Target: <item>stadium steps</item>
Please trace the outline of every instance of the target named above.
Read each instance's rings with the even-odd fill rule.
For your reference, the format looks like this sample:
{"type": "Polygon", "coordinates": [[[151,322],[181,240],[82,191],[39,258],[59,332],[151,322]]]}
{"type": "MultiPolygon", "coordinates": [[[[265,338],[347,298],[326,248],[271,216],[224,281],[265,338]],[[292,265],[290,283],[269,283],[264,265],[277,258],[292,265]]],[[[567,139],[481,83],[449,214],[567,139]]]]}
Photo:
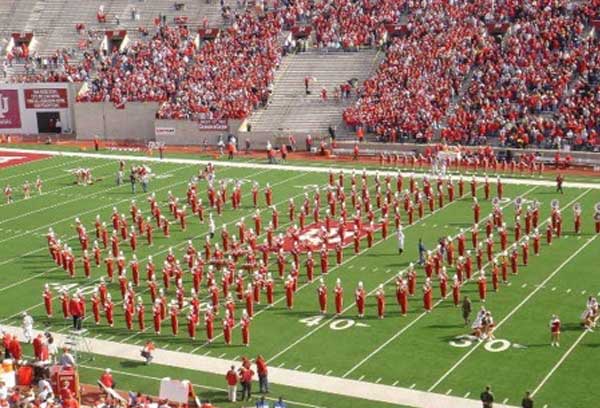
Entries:
{"type": "Polygon", "coordinates": [[[253,131],[263,132],[268,131],[287,131],[299,133],[319,133],[326,132],[329,125],[336,125],[342,133],[345,126],[340,126],[342,122],[342,111],[355,100],[343,100],[337,103],[333,101],[333,88],[354,78],[358,79],[359,83],[369,77],[380,55],[374,49],[357,52],[322,52],[314,49],[304,53],[294,54],[285,57],[275,77],[273,91],[269,104],[266,108],[257,110],[249,120],[253,131]],[[311,94],[305,96],[304,80],[307,76],[317,78],[310,86],[311,94]],[[329,102],[321,101],[321,90],[324,86],[328,89],[329,102]]]}

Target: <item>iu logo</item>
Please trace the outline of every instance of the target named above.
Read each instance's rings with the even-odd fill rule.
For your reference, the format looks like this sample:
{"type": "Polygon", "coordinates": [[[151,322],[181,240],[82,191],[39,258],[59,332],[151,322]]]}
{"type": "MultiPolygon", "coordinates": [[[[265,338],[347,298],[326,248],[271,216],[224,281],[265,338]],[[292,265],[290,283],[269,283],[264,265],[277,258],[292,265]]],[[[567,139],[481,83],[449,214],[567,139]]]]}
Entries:
{"type": "Polygon", "coordinates": [[[4,115],[9,112],[9,101],[8,97],[1,97],[0,100],[0,119],[2,119],[5,117],[4,115]]]}

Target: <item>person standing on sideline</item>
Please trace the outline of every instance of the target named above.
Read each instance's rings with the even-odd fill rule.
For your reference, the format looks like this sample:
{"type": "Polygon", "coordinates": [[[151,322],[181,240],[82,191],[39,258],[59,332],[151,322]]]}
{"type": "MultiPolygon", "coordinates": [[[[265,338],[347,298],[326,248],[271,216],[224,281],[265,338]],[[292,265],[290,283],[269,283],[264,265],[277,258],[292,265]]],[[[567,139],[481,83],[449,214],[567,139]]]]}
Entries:
{"type": "Polygon", "coordinates": [[[530,393],[528,390],[525,394],[524,398],[522,399],[521,406],[523,408],[533,408],[534,406],[534,402],[530,395],[530,393]]]}
{"type": "Polygon", "coordinates": [[[397,240],[398,252],[401,256],[404,250],[405,236],[403,231],[403,227],[400,225],[397,230],[397,240]]]}
{"type": "Polygon", "coordinates": [[[472,305],[470,300],[468,296],[465,296],[462,303],[462,316],[464,320],[465,326],[469,326],[468,325],[470,321],[470,316],[472,309],[472,305]]]}
{"type": "Polygon", "coordinates": [[[267,363],[262,355],[258,355],[256,361],[257,370],[259,381],[259,388],[261,393],[269,393],[268,372],[267,363]]]}
{"type": "Polygon", "coordinates": [[[425,246],[423,243],[421,238],[419,238],[418,245],[419,261],[419,265],[423,265],[425,260],[425,256],[426,250],[425,246]]]}
{"type": "Polygon", "coordinates": [[[494,396],[491,390],[491,388],[488,384],[485,389],[480,395],[480,399],[482,403],[482,407],[485,408],[493,408],[494,396]]]}
{"type": "Polygon", "coordinates": [[[237,388],[238,378],[234,366],[231,366],[231,369],[227,372],[226,376],[228,395],[228,400],[231,402],[236,402],[237,398],[237,388]]]}
{"type": "Polygon", "coordinates": [[[25,340],[26,343],[31,343],[33,340],[33,327],[34,323],[33,319],[27,312],[23,312],[23,319],[22,323],[23,333],[25,340]]]}
{"type": "Polygon", "coordinates": [[[242,395],[241,400],[247,399],[246,401],[250,400],[251,396],[251,391],[252,379],[255,373],[251,369],[243,366],[240,370],[239,377],[242,388],[242,395]]]}

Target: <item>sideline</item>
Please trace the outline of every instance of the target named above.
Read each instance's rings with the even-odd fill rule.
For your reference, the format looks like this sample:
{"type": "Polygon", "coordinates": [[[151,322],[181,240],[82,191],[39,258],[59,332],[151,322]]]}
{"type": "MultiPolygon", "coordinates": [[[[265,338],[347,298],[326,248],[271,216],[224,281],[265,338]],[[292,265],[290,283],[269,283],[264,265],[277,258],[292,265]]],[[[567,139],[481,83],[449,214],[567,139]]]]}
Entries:
{"type": "MultiPolygon", "coordinates": [[[[353,170],[349,168],[341,168],[332,166],[327,168],[321,167],[290,165],[259,163],[235,162],[231,161],[219,161],[173,158],[164,158],[124,155],[112,155],[97,153],[89,153],[62,151],[31,150],[27,149],[0,148],[0,152],[11,152],[34,153],[68,157],[82,157],[106,159],[151,162],[198,165],[205,165],[210,162],[220,167],[228,167],[246,169],[254,169],[268,167],[273,170],[322,173],[328,173],[330,169],[337,173],[341,171],[346,174],[351,174],[353,170]]],[[[506,178],[502,177],[502,181],[506,184],[551,187],[556,187],[556,182],[547,180],[506,178]]],[[[565,182],[565,187],[574,188],[600,190],[600,183],[565,182]]],[[[398,171],[380,170],[366,170],[366,174],[372,176],[376,174],[383,176],[389,175],[394,176],[398,174],[398,171]]],[[[417,178],[423,178],[428,173],[412,173],[417,178]]],[[[478,182],[483,182],[485,178],[477,175],[475,178],[478,182]]],[[[412,174],[408,170],[402,173],[405,175],[412,174]]],[[[490,177],[490,182],[494,183],[494,179],[490,177]]],[[[456,174],[452,175],[456,178],[456,174]]]]}
{"type": "MultiPolygon", "coordinates": [[[[280,368],[269,367],[269,382],[281,385],[375,401],[421,408],[481,408],[479,401],[381,384],[371,383],[280,368]]],[[[239,364],[239,361],[228,360],[161,349],[157,349],[154,354],[153,364],[182,368],[198,371],[198,367],[202,367],[202,371],[219,375],[224,375],[230,368],[232,364],[239,364]]],[[[138,346],[109,341],[94,339],[88,339],[90,349],[94,350],[94,354],[110,357],[119,356],[125,360],[143,361],[139,354],[140,347],[138,346]]],[[[24,341],[23,329],[12,326],[2,326],[5,331],[17,336],[20,340],[24,341]]],[[[59,344],[63,344],[69,335],[51,332],[59,344]]],[[[496,408],[516,408],[508,405],[497,404],[496,408]]],[[[34,336],[42,332],[34,329],[34,336]]]]}

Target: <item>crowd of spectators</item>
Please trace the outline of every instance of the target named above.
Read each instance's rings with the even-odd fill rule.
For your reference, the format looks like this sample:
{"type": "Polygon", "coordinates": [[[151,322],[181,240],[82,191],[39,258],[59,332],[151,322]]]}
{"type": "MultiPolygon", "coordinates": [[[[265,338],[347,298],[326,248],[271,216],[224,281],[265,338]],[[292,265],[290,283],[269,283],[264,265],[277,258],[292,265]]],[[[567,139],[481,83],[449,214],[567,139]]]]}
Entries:
{"type": "Polygon", "coordinates": [[[406,36],[395,38],[388,48],[386,58],[375,75],[364,83],[358,103],[344,112],[344,119],[349,126],[364,127],[388,141],[409,140],[430,141],[437,132],[445,142],[473,145],[484,144],[494,138],[501,145],[520,147],[532,145],[551,148],[562,147],[566,143],[576,148],[590,148],[597,144],[598,82],[597,58],[598,40],[590,34],[590,24],[596,13],[600,2],[596,0],[579,3],[567,0],[501,1],[478,0],[464,3],[433,0],[426,4],[410,5],[406,36]]]}
{"type": "Polygon", "coordinates": [[[463,80],[471,65],[485,46],[485,28],[473,15],[476,2],[450,2],[439,0],[433,0],[425,7],[415,7],[410,10],[407,26],[408,35],[394,38],[388,48],[386,57],[373,77],[365,81],[360,92],[361,96],[357,104],[344,112],[344,119],[350,126],[363,126],[392,141],[400,140],[405,138],[431,140],[435,126],[444,116],[452,97],[456,95],[463,80]]]}
{"type": "Polygon", "coordinates": [[[587,148],[597,145],[598,87],[598,40],[589,34],[591,21],[597,17],[600,0],[573,1],[569,0],[476,0],[465,2],[438,0],[327,0],[319,2],[297,0],[293,1],[258,2],[255,11],[243,10],[227,19],[231,24],[214,39],[196,44],[196,34],[183,25],[170,27],[164,18],[157,18],[154,35],[133,43],[124,50],[108,52],[88,51],[79,65],[70,64],[68,52],[58,51],[51,60],[36,61],[36,65],[50,69],[16,79],[31,81],[72,81],[86,83],[77,100],[84,102],[109,101],[120,107],[129,101],[152,101],[160,103],[157,118],[214,120],[247,117],[257,106],[265,106],[271,93],[274,75],[283,55],[295,48],[295,40],[281,41],[282,30],[305,25],[314,28],[317,47],[352,50],[365,46],[386,46],[386,56],[375,74],[358,89],[359,101],[344,111],[343,118],[349,126],[373,132],[388,141],[416,140],[425,142],[440,137],[444,142],[471,145],[484,144],[493,139],[506,146],[560,147],[566,143],[576,148],[587,148]]]}

